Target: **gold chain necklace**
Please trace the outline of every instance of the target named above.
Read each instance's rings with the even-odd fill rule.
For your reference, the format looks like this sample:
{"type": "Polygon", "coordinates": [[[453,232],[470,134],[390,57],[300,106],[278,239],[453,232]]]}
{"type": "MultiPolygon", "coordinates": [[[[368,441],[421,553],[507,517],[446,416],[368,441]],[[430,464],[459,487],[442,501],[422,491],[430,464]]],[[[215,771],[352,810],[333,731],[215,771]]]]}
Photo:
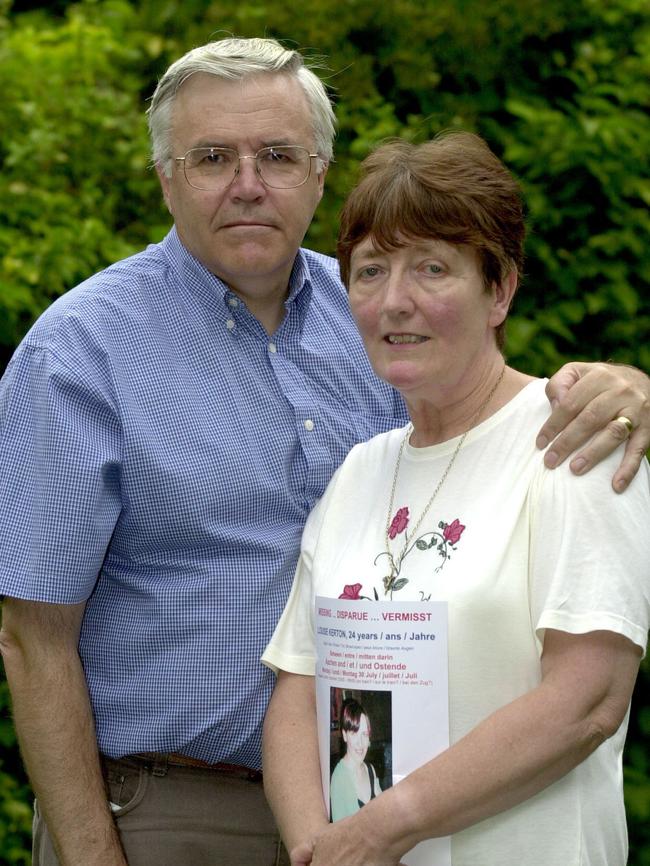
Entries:
{"type": "Polygon", "coordinates": [[[430,498],[408,537],[405,531],[405,541],[396,561],[393,556],[390,549],[390,529],[392,523],[395,493],[403,451],[406,443],[414,429],[411,423],[409,424],[400,446],[395,468],[392,485],[385,532],[385,541],[386,549],[394,576],[398,572],[409,544],[409,540],[414,537],[446,479],[469,432],[475,425],[494,395],[504,376],[506,366],[505,364],[494,386],[471,420],[469,426],[461,436],[446,468],[430,498]]]}

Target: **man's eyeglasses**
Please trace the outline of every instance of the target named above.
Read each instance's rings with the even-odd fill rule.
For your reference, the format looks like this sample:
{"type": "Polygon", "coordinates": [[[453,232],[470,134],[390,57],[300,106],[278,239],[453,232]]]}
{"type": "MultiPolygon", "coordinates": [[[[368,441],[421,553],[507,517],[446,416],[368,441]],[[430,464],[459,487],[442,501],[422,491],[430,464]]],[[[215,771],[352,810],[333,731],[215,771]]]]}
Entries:
{"type": "Polygon", "coordinates": [[[264,184],[271,188],[285,189],[298,187],[304,184],[310,176],[312,161],[317,155],[300,146],[284,145],[264,147],[254,155],[241,157],[235,149],[220,147],[200,147],[191,149],[182,157],[174,158],[176,162],[183,163],[184,174],[189,185],[200,190],[213,191],[227,187],[239,172],[241,159],[254,159],[257,173],[264,184]]]}

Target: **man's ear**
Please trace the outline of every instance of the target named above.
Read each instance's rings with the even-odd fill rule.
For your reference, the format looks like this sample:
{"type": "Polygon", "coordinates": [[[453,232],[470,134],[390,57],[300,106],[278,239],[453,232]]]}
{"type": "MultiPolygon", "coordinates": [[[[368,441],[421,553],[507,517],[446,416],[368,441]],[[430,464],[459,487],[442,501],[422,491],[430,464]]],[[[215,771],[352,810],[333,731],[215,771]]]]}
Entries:
{"type": "Polygon", "coordinates": [[[167,208],[173,217],[173,210],[171,202],[171,178],[167,176],[159,161],[155,166],[155,167],[161,186],[163,195],[167,208]]]}
{"type": "Polygon", "coordinates": [[[319,194],[319,202],[322,197],[324,190],[324,183],[327,172],[329,167],[329,163],[322,162],[322,168],[317,177],[318,182],[319,194]]]}
{"type": "Polygon", "coordinates": [[[515,293],[518,285],[518,275],[517,270],[514,266],[502,281],[498,283],[494,282],[492,286],[493,292],[493,304],[490,319],[490,323],[494,328],[503,323],[507,316],[515,293]]]}

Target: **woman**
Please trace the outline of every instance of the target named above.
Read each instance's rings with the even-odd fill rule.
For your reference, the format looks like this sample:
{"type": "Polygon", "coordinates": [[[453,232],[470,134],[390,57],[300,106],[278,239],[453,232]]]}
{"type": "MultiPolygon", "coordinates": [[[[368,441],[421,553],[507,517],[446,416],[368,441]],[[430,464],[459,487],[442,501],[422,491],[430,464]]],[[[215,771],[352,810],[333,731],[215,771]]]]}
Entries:
{"type": "Polygon", "coordinates": [[[353,448],[308,521],[292,594],[263,660],[280,671],[265,725],[265,787],[294,863],[318,866],[394,866],[418,841],[451,835],[451,866],[624,866],[627,847],[621,776],[621,759],[630,697],[647,638],[650,555],[648,465],[622,497],[609,495],[606,467],[574,479],[563,466],[551,473],[528,443],[544,412],[544,383],[506,365],[501,352],[504,324],[522,269],[524,226],[519,188],[510,174],[477,136],[456,132],[417,147],[406,143],[385,144],[365,161],[363,177],[343,208],[338,252],[351,307],[375,371],[404,394],[412,424],[353,448]],[[446,600],[448,617],[450,747],[346,819],[328,826],[320,785],[314,704],[314,596],[339,597],[361,583],[357,595],[382,601],[446,600]],[[286,754],[288,742],[302,744],[289,768],[286,754]]]}
{"type": "Polygon", "coordinates": [[[338,762],[332,774],[330,786],[331,817],[334,822],[353,814],[382,791],[374,767],[365,761],[370,743],[371,729],[368,717],[362,705],[354,698],[346,698],[342,705],[339,726],[342,740],[345,747],[345,754],[338,762]]]}

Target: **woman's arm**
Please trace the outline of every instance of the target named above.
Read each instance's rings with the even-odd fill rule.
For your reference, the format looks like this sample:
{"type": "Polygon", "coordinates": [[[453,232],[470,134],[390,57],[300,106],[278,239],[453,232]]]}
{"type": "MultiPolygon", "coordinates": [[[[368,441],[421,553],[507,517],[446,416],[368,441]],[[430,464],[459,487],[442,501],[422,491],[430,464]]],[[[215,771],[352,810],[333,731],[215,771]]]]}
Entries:
{"type": "Polygon", "coordinates": [[[595,632],[579,635],[547,630],[542,661],[542,682],[538,687],[492,714],[456,744],[366,805],[358,814],[328,827],[315,841],[312,866],[395,866],[402,855],[423,839],[453,834],[524,801],[567,774],[618,729],[627,712],[639,664],[640,651],[630,640],[611,632],[595,632]]]}
{"type": "Polygon", "coordinates": [[[313,677],[280,671],[265,719],[263,739],[264,785],[266,795],[273,811],[285,845],[296,863],[295,851],[297,844],[313,839],[328,823],[328,814],[323,799],[319,759],[316,714],[315,681],[313,677]]]}

